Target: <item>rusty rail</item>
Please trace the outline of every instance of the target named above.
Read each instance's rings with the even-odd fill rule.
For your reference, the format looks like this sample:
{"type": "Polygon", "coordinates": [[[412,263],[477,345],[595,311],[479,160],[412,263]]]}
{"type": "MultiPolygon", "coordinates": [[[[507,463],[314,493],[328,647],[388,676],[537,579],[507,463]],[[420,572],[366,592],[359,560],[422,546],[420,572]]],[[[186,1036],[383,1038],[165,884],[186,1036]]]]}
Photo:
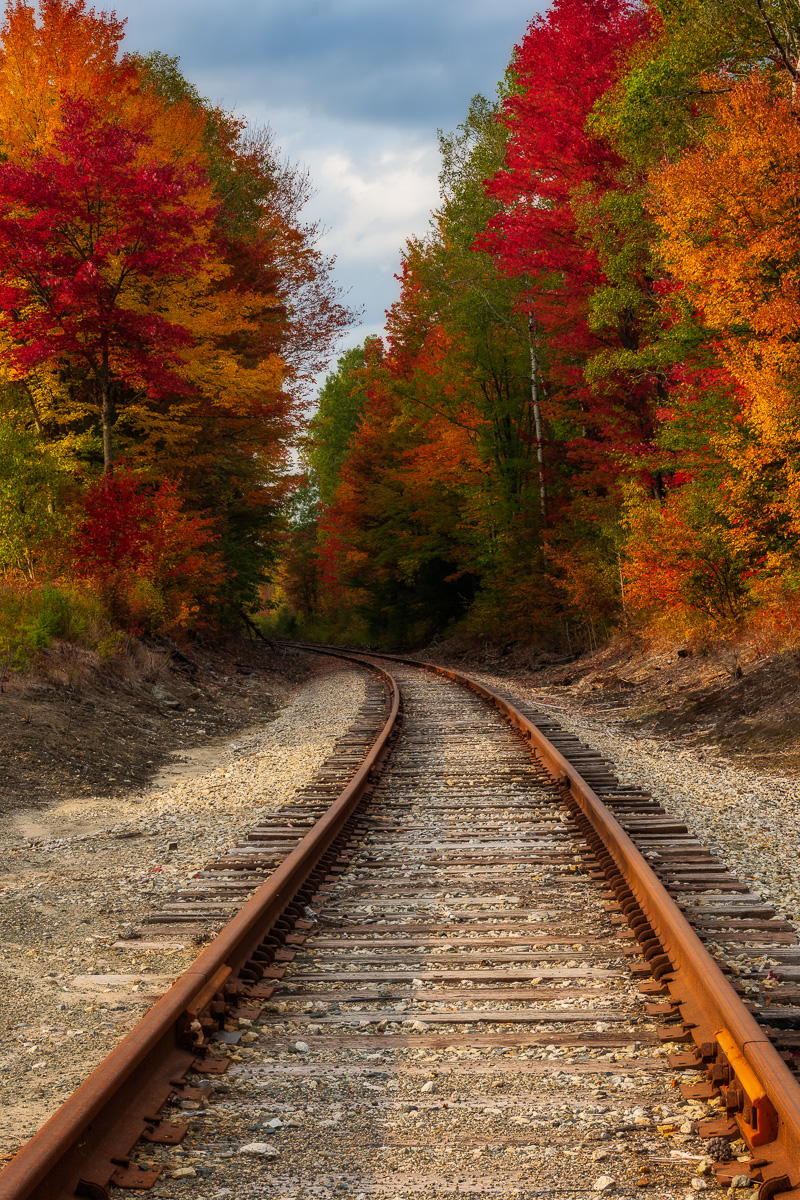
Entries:
{"type": "Polygon", "coordinates": [[[665,985],[683,1020],[676,1028],[676,1041],[691,1037],[698,1069],[725,1062],[748,1101],[740,1112],[730,1105],[741,1135],[754,1153],[760,1177],[759,1200],[780,1196],[785,1200],[800,1200],[800,1087],[761,1026],[757,1023],[628,834],[574,767],[518,709],[483,684],[456,671],[426,663],[427,668],[466,687],[497,707],[529,741],[536,755],[553,778],[562,785],[577,818],[599,858],[619,906],[637,936],[653,977],[665,985]]]}
{"type": "MultiPolygon", "coordinates": [[[[252,962],[268,932],[334,845],[369,785],[370,774],[384,755],[399,712],[399,692],[393,678],[382,671],[392,696],[390,717],[358,772],[327,812],[190,968],[0,1174],[0,1200],[64,1200],[76,1196],[106,1200],[108,1182],[141,1189],[156,1181],[129,1161],[130,1150],[141,1137],[160,1142],[177,1136],[154,1115],[170,1094],[185,1088],[182,1079],[190,1069],[211,1074],[225,1066],[208,1058],[193,1033],[202,1012],[247,994],[235,976],[252,962]]],[[[732,1084],[722,1098],[758,1161],[752,1165],[760,1174],[760,1199],[800,1200],[800,1088],[764,1031],[752,1017],[673,900],[618,821],[570,763],[514,705],[483,684],[456,671],[411,658],[347,651],[337,647],[307,646],[311,650],[357,660],[382,658],[429,670],[466,687],[496,707],[529,741],[534,753],[561,788],[565,799],[603,867],[615,900],[639,940],[650,971],[682,1018],[675,1037],[696,1045],[689,1064],[724,1071],[732,1084]]]]}
{"type": "Polygon", "coordinates": [[[368,652],[364,657],[384,659],[431,671],[466,687],[498,709],[529,740],[532,751],[563,790],[564,798],[602,866],[616,902],[637,937],[652,976],[670,998],[683,1023],[675,1027],[675,1040],[695,1045],[691,1057],[674,1065],[708,1068],[709,1078],[718,1081],[728,1076],[729,1087],[721,1096],[727,1116],[722,1127],[734,1119],[739,1132],[755,1156],[753,1180],[759,1183],[759,1200],[800,1200],[800,1087],[764,1030],[752,1016],[635,844],[592,788],[541,731],[510,702],[485,685],[457,671],[414,658],[368,652]]]}
{"type": "Polygon", "coordinates": [[[213,1060],[207,1055],[198,1019],[214,1005],[219,1013],[254,992],[235,977],[244,969],[251,980],[260,976],[271,945],[258,958],[266,936],[333,849],[387,754],[400,711],[400,693],[393,676],[378,666],[388,695],[389,712],[384,725],[357,772],[332,805],[198,958],[0,1173],[0,1200],[70,1200],[77,1196],[93,1200],[108,1200],[108,1184],[137,1189],[151,1187],[159,1173],[140,1170],[128,1157],[138,1140],[170,1143],[179,1140],[182,1131],[159,1120],[157,1113],[172,1093],[191,1095],[183,1080],[190,1070],[213,1075],[224,1069],[228,1060],[213,1060]]]}

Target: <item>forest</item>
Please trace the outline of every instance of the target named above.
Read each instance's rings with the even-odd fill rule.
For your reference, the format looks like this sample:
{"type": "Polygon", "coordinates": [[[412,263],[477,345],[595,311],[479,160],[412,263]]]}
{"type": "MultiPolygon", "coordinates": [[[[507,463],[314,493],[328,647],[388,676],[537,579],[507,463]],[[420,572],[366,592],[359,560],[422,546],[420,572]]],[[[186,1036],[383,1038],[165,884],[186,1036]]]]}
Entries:
{"type": "Polygon", "coordinates": [[[398,269],[399,297],[388,314],[386,333],[346,352],[326,381],[303,445],[305,472],[272,601],[273,627],[314,637],[384,646],[420,645],[450,635],[590,648],[620,630],[658,642],[753,639],[764,648],[794,644],[800,613],[800,124],[800,9],[782,0],[557,0],[529,24],[491,101],[478,95],[456,131],[441,133],[440,199],[425,237],[408,239],[398,269]]]}
{"type": "Polygon", "coordinates": [[[287,499],[295,483],[289,454],[302,428],[310,381],[330,363],[331,347],[353,320],[333,281],[331,264],[317,248],[318,230],[301,215],[312,186],[306,172],[283,160],[268,129],[249,129],[239,118],[204,100],[167,54],[122,54],[123,22],[78,0],[41,0],[38,9],[10,0],[0,32],[0,659],[22,668],[57,637],[113,657],[131,636],[154,635],[179,639],[216,632],[258,608],[285,535],[287,499]]]}
{"type": "Polygon", "coordinates": [[[312,187],[307,172],[284,161],[270,136],[202,98],[167,54],[122,54],[123,23],[76,0],[9,1],[0,38],[0,657],[20,667],[55,637],[81,641],[108,655],[130,636],[200,637],[258,616],[267,632],[372,646],[420,646],[448,635],[591,648],[618,631],[669,641],[752,638],[765,647],[795,644],[800,608],[800,13],[788,0],[557,0],[525,30],[492,100],[477,95],[456,130],[440,132],[440,196],[425,236],[407,240],[397,266],[398,295],[383,332],[342,353],[309,412],[312,387],[354,321],[303,211],[312,187]]]}

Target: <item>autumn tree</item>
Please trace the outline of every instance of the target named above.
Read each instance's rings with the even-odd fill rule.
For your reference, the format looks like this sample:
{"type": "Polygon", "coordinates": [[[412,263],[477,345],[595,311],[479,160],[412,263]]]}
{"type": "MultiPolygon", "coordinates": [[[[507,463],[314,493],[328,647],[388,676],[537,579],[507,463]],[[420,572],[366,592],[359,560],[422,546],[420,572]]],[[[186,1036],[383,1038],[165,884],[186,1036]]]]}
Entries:
{"type": "Polygon", "coordinates": [[[74,523],[66,499],[72,481],[69,473],[59,459],[26,424],[23,406],[12,388],[0,400],[0,578],[35,580],[43,570],[57,572],[68,556],[64,549],[69,543],[74,523]]]}
{"type": "Polygon", "coordinates": [[[136,402],[142,393],[149,396],[186,392],[179,351],[191,342],[191,333],[161,312],[164,292],[177,281],[189,279],[209,265],[208,235],[214,214],[208,183],[196,163],[185,167],[153,161],[147,153],[152,144],[145,131],[132,131],[104,118],[85,100],[64,105],[63,122],[50,153],[32,151],[0,166],[0,359],[17,378],[44,367],[88,376],[102,430],[104,470],[111,471],[114,459],[112,432],[119,406],[136,402]]]}
{"type": "Polygon", "coordinates": [[[501,206],[479,244],[492,251],[504,272],[525,280],[524,302],[549,350],[549,381],[559,416],[573,424],[573,461],[599,465],[594,481],[605,487],[603,463],[610,449],[621,466],[628,457],[641,455],[653,441],[653,383],[642,375],[627,379],[618,369],[595,383],[586,372],[587,364],[610,348],[634,349],[640,335],[627,288],[617,288],[612,304],[609,281],[594,231],[612,223],[607,200],[619,192],[626,163],[608,139],[593,130],[590,120],[595,106],[622,74],[628,53],[646,36],[647,20],[641,9],[622,0],[561,0],[531,24],[512,61],[513,86],[504,101],[503,115],[509,131],[506,159],[494,176],[489,189],[501,206]],[[597,319],[596,297],[606,288],[606,301],[601,319],[597,319]],[[607,205],[598,221],[597,209],[607,205]]]}
{"type": "Polygon", "coordinates": [[[177,487],[188,519],[208,520],[226,565],[221,597],[231,612],[255,603],[278,544],[284,502],[291,487],[287,456],[302,416],[306,387],[351,315],[339,301],[328,260],[316,248],[318,229],[301,217],[310,186],[306,174],[283,161],[268,132],[247,130],[243,122],[204,100],[179,71],[178,60],[165,55],[122,55],[123,22],[88,8],[82,0],[43,0],[37,10],[11,0],[0,37],[0,146],[4,155],[0,186],[0,281],[3,291],[0,375],[26,399],[29,429],[73,469],[80,486],[88,486],[102,462],[107,474],[115,461],[136,472],[145,488],[164,480],[177,487]]]}
{"type": "Polygon", "coordinates": [[[358,611],[371,637],[411,641],[445,631],[544,637],[580,625],[589,644],[598,624],[705,637],[712,631],[731,637],[759,621],[792,639],[800,616],[800,419],[796,221],[798,52],[796,15],[779,0],[558,0],[529,24],[502,84],[499,110],[478,99],[459,130],[442,138],[442,193],[427,236],[406,243],[382,352],[358,370],[358,421],[336,445],[320,417],[315,452],[332,465],[318,522],[321,609],[358,611]]]}
{"type": "Polygon", "coordinates": [[[485,443],[482,450],[496,465],[510,515],[516,516],[529,507],[534,472],[542,522],[546,520],[544,368],[538,332],[520,303],[526,280],[512,279],[499,270],[493,257],[475,244],[499,210],[498,200],[487,194],[486,181],[504,164],[507,145],[507,130],[499,118],[499,106],[478,95],[472,101],[465,121],[450,135],[440,134],[441,171],[440,182],[441,198],[423,254],[415,254],[415,264],[436,307],[437,316],[459,344],[469,348],[474,401],[485,418],[485,443]]]}
{"type": "Polygon", "coordinates": [[[364,412],[366,393],[365,364],[370,345],[376,339],[367,339],[365,345],[348,349],[338,360],[336,369],[328,374],[318,395],[316,412],[309,423],[305,451],[311,471],[311,482],[324,505],[333,501],[338,485],[342,466],[347,457],[349,446],[364,412]]]}
{"type": "Polygon", "coordinates": [[[75,530],[78,575],[98,589],[112,616],[132,633],[166,631],[173,634],[206,622],[215,615],[209,600],[221,583],[223,567],[214,545],[213,521],[186,515],[176,482],[164,480],[157,486],[150,486],[133,472],[120,470],[96,480],[84,495],[82,519],[75,530]]]}
{"type": "MultiPolygon", "coordinates": [[[[726,378],[726,409],[716,405],[712,421],[700,430],[725,472],[720,487],[719,470],[697,472],[691,486],[695,492],[706,489],[730,554],[740,562],[740,572],[755,585],[764,571],[774,578],[795,577],[800,538],[800,477],[796,468],[800,439],[800,391],[797,386],[800,289],[797,267],[800,233],[797,217],[797,174],[800,163],[800,140],[792,104],[792,82],[783,75],[757,72],[718,97],[699,144],[653,174],[653,205],[662,236],[660,251],[681,297],[704,332],[707,351],[719,364],[717,375],[726,378]]],[[[709,391],[706,381],[698,377],[694,394],[683,398],[697,406],[697,391],[709,391]]]]}

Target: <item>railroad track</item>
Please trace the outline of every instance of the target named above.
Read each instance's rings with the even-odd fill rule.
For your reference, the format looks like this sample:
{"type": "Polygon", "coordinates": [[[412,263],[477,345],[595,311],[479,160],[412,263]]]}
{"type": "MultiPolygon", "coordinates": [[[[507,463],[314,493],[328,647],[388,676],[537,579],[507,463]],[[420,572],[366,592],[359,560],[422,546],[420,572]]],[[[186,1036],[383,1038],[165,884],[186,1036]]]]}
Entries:
{"type": "Polygon", "coordinates": [[[157,1195],[214,1194],[282,1196],[463,1193],[524,1196],[605,1188],[670,1198],[714,1180],[758,1185],[760,1196],[800,1197],[800,1091],[796,1076],[800,952],[791,929],[645,793],[619,785],[611,766],[541,713],[442,668],[424,671],[412,660],[393,660],[392,676],[373,657],[363,712],[314,783],[214,862],[146,923],[147,933],[230,920],[214,942],[0,1175],[0,1200],[84,1196],[102,1200],[118,1188],[155,1189],[157,1195]],[[707,1150],[717,1159],[713,1174],[697,1175],[707,1150]]]}

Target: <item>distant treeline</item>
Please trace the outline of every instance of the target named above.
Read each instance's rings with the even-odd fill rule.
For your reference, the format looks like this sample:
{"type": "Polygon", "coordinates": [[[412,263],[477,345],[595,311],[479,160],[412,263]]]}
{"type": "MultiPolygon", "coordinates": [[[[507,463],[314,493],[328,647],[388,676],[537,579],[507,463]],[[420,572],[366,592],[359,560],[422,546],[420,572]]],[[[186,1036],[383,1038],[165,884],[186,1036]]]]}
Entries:
{"type": "Polygon", "coordinates": [[[800,613],[800,38],[796,9],[778,0],[560,0],[529,25],[492,103],[478,96],[455,134],[441,136],[441,197],[426,238],[409,240],[402,254],[400,297],[388,315],[387,334],[345,354],[324,386],[306,444],[307,486],[300,494],[273,604],[281,628],[388,644],[417,643],[444,632],[530,639],[561,639],[569,628],[588,640],[622,624],[649,634],[704,638],[749,630],[777,641],[794,639],[800,613]]]}

